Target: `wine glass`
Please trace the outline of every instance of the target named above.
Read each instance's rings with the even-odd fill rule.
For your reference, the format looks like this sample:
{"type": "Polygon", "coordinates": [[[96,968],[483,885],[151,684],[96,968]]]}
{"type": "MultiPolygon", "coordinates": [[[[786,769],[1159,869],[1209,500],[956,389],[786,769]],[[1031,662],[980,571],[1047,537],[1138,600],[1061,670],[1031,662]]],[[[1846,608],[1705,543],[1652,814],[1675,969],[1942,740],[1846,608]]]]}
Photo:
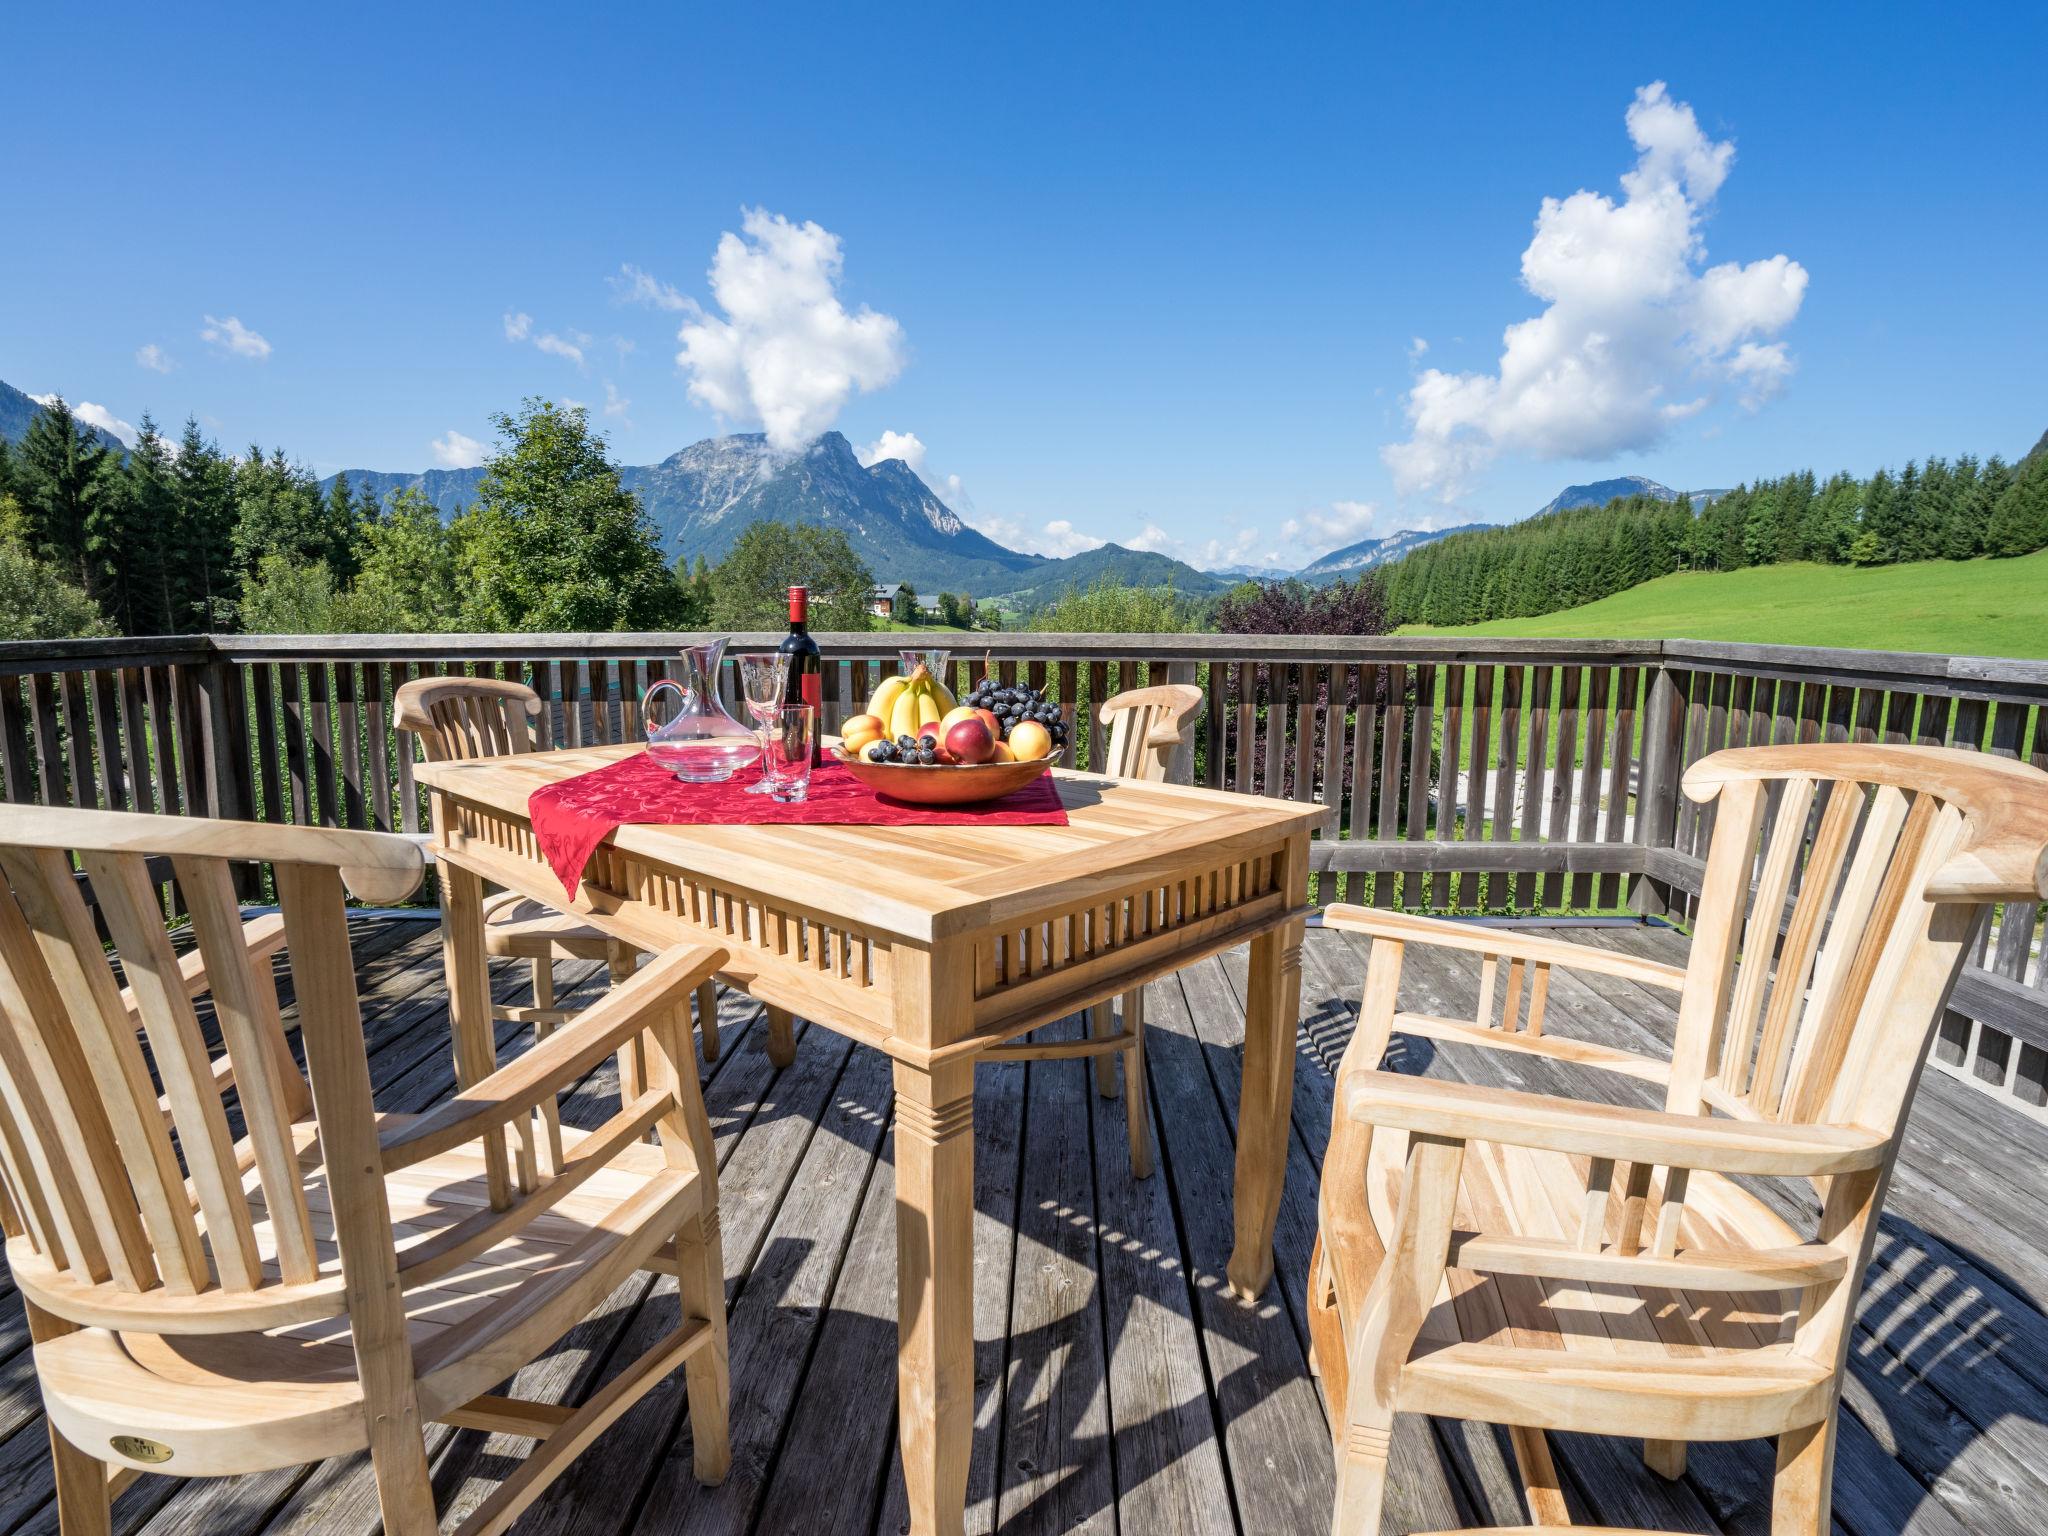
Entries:
{"type": "Polygon", "coordinates": [[[757,782],[747,788],[746,793],[770,793],[773,786],[768,772],[769,730],[782,706],[787,679],[788,657],[779,651],[742,654],[738,659],[742,692],[748,712],[755,722],[761,745],[762,774],[757,782]]]}

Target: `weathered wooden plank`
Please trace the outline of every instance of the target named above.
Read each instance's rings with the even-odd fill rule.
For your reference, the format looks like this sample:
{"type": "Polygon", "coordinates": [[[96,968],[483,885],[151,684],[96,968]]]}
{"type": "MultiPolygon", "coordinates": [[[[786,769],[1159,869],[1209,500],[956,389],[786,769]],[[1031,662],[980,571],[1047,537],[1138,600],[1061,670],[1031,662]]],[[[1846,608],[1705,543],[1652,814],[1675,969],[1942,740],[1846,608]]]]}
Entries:
{"type": "Polygon", "coordinates": [[[337,725],[337,750],[341,779],[343,825],[360,830],[368,824],[361,757],[361,736],[356,669],[352,663],[343,662],[336,665],[334,672],[337,725]]]}
{"type": "MultiPolygon", "coordinates": [[[[1462,731],[1467,667],[1453,666],[1444,669],[1440,757],[1435,790],[1436,836],[1439,843],[1447,846],[1457,840],[1458,790],[1463,748],[1462,731]]],[[[1452,874],[1441,869],[1432,876],[1430,902],[1437,909],[1450,909],[1454,904],[1452,874]]]]}
{"type": "MultiPolygon", "coordinates": [[[[1377,837],[1381,841],[1392,841],[1401,836],[1401,773],[1409,680],[1407,668],[1393,665],[1382,672],[1385,704],[1375,708],[1380,742],[1377,837]]],[[[1390,877],[1376,877],[1373,883],[1373,904],[1392,908],[1397,898],[1397,881],[1390,877]]]]}
{"type": "MultiPolygon", "coordinates": [[[[1431,835],[1431,756],[1438,671],[1436,667],[1416,667],[1414,677],[1414,700],[1408,723],[1408,775],[1405,835],[1409,841],[1422,841],[1431,835]]],[[[1403,881],[1402,898],[1411,905],[1427,904],[1427,882],[1418,878],[1403,881]]],[[[1444,829],[1439,824],[1434,835],[1441,840],[1444,829]]]]}
{"type": "Polygon", "coordinates": [[[249,667],[252,692],[258,786],[262,802],[260,820],[282,823],[291,821],[289,808],[285,803],[282,772],[279,757],[278,702],[275,696],[276,668],[271,664],[258,663],[249,667]]]}
{"type": "Polygon", "coordinates": [[[337,785],[330,675],[328,665],[316,663],[307,669],[307,708],[312,775],[317,799],[312,818],[315,825],[342,826],[342,814],[337,785]]]}

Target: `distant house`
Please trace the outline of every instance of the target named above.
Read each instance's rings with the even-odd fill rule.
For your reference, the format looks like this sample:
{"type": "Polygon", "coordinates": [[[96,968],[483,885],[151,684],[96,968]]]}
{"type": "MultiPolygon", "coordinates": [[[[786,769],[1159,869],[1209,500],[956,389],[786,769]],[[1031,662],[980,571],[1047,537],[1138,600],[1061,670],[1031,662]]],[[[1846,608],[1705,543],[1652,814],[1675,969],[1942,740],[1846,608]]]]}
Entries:
{"type": "Polygon", "coordinates": [[[885,618],[892,617],[896,588],[888,585],[871,586],[866,602],[866,610],[872,617],[885,618]]]}

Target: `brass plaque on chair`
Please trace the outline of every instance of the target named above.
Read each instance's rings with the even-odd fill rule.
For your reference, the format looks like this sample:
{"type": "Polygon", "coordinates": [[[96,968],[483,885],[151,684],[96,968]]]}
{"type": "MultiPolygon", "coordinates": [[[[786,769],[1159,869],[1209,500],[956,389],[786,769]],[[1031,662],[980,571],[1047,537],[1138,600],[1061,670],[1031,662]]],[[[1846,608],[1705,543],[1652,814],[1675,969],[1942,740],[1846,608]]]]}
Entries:
{"type": "Polygon", "coordinates": [[[152,1464],[160,1464],[172,1460],[173,1452],[171,1448],[159,1442],[135,1436],[117,1435],[110,1439],[111,1448],[118,1454],[130,1460],[152,1464]]]}

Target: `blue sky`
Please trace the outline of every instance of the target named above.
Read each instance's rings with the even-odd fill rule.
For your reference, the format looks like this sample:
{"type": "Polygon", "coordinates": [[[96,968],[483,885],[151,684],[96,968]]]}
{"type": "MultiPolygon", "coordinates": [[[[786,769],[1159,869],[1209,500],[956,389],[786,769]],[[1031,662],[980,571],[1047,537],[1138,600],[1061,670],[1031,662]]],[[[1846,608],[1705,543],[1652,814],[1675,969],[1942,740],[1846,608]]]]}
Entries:
{"type": "Polygon", "coordinates": [[[11,18],[0,73],[9,147],[0,256],[0,380],[172,425],[193,412],[227,445],[276,444],[316,467],[422,468],[492,438],[487,416],[530,393],[586,401],[623,462],[642,463],[769,411],[868,443],[907,433],[924,476],[998,537],[1055,551],[1105,537],[1202,558],[1301,562],[1344,538],[1424,523],[1524,515],[1569,481],[1640,471],[1679,488],[1964,452],[2018,454],[2048,427],[2044,7],[1719,7],[1687,17],[1630,7],[1514,8],[692,7],[353,7],[348,12],[100,7],[88,26],[49,6],[11,18]],[[1502,332],[1554,309],[1504,374],[1502,332]],[[740,239],[726,297],[707,275],[725,233],[740,239]],[[649,274],[667,309],[621,295],[627,265],[649,274]],[[1589,192],[1555,211],[1548,240],[1531,241],[1543,200],[1589,192]],[[743,209],[793,221],[747,238],[743,209]]]}

